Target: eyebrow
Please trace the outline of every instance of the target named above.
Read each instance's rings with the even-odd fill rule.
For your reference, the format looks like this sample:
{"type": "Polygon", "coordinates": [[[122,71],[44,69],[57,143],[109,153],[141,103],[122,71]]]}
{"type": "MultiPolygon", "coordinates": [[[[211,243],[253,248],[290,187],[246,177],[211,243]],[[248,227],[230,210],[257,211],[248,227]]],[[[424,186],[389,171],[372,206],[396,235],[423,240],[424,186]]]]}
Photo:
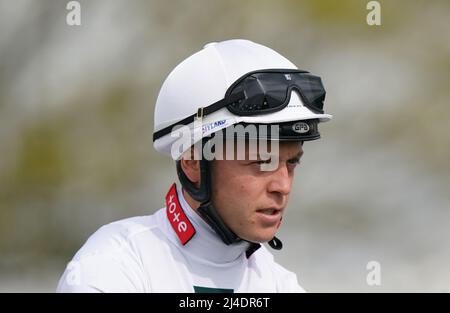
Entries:
{"type": "MultiPolygon", "coordinates": [[[[252,152],[246,156],[247,158],[247,160],[256,160],[260,158],[261,157],[259,153],[252,152]]],[[[303,150],[300,150],[297,154],[287,159],[288,160],[298,160],[303,156],[304,152],[303,150]]]]}

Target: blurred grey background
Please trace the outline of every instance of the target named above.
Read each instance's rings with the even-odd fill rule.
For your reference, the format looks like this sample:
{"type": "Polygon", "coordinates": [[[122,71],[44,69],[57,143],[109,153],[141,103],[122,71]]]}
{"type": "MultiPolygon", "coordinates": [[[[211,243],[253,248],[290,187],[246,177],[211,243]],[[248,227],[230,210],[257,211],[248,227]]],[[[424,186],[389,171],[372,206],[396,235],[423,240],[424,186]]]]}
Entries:
{"type": "Polygon", "coordinates": [[[322,76],[327,90],[326,108],[335,118],[321,127],[322,140],[305,144],[305,156],[297,173],[292,196],[280,235],[285,244],[284,250],[274,253],[277,260],[298,275],[301,285],[310,292],[355,291],[450,291],[450,170],[449,165],[450,101],[450,1],[381,1],[381,26],[367,26],[367,1],[267,1],[263,0],[231,1],[186,0],[148,1],[103,0],[81,1],[81,26],[67,26],[67,0],[0,0],[0,291],[52,292],[68,261],[92,233],[102,225],[125,217],[150,214],[163,206],[163,196],[176,176],[172,161],[154,152],[152,141],[154,103],[163,80],[174,66],[208,42],[236,38],[246,38],[273,48],[303,68],[322,76]],[[366,264],[373,259],[381,264],[381,286],[368,286],[366,264]]]}

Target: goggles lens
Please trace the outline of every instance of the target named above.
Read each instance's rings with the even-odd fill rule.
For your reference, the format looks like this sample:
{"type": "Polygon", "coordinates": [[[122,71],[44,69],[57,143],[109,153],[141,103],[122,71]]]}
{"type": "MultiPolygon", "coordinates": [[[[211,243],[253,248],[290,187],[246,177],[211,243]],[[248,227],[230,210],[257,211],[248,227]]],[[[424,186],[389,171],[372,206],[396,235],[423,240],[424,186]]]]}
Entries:
{"type": "Polygon", "coordinates": [[[241,78],[232,85],[227,92],[226,97],[241,93],[246,97],[228,105],[227,107],[233,114],[240,115],[252,115],[269,113],[281,110],[288,104],[292,90],[298,91],[305,105],[310,109],[317,113],[323,113],[323,103],[326,93],[320,78],[304,71],[296,70],[268,70],[262,71],[252,72],[241,78]]]}

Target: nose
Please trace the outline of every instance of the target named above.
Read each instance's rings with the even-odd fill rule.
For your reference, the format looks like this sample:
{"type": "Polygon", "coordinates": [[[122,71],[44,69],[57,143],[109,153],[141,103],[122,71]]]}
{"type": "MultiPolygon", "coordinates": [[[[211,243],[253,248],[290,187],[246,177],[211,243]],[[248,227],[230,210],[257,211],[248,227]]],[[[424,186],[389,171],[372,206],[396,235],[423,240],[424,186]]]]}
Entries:
{"type": "Polygon", "coordinates": [[[276,193],[283,196],[287,196],[290,192],[292,183],[292,179],[293,177],[285,163],[280,163],[280,166],[274,171],[272,173],[268,187],[268,191],[271,193],[276,193]]]}

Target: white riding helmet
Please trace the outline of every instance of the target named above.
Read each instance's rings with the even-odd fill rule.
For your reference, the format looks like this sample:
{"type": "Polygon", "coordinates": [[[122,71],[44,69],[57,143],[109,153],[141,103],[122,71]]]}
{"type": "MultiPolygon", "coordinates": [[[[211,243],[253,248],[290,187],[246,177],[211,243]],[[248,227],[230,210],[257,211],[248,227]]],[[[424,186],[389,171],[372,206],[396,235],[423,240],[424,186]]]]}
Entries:
{"type": "MultiPolygon", "coordinates": [[[[154,129],[155,133],[196,113],[200,109],[223,99],[230,86],[238,79],[250,72],[267,69],[284,69],[299,70],[294,64],[274,50],[248,40],[236,39],[206,44],[202,50],[190,56],[173,69],[164,82],[157,98],[154,116],[154,129]]],[[[320,122],[327,122],[333,117],[328,114],[315,112],[305,105],[303,100],[296,90],[293,90],[290,96],[289,103],[282,109],[276,112],[247,116],[236,115],[224,107],[204,117],[200,126],[192,122],[187,125],[191,131],[193,143],[222,129],[238,123],[263,124],[269,124],[295,121],[316,120],[320,122]],[[203,127],[208,124],[214,127],[203,127]]],[[[174,154],[171,147],[178,138],[171,136],[171,132],[154,140],[154,147],[159,152],[177,159],[184,151],[174,154]]]]}

